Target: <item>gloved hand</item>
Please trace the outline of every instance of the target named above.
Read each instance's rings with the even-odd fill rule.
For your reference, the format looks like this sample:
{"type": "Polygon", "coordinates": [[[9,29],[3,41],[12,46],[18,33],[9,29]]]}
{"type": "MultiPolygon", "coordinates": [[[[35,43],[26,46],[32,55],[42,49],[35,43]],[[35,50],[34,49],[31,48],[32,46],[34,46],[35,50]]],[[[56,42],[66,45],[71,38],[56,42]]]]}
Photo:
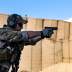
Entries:
{"type": "Polygon", "coordinates": [[[45,37],[50,38],[52,36],[53,32],[53,30],[51,29],[43,29],[42,33],[42,37],[45,37]]]}

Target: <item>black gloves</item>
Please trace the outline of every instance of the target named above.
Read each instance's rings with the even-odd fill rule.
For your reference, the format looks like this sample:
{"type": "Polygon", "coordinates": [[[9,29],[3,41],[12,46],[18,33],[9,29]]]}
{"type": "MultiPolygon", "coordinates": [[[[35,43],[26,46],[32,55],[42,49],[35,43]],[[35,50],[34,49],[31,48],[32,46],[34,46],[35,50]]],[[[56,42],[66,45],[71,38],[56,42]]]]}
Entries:
{"type": "Polygon", "coordinates": [[[53,32],[53,30],[51,29],[44,29],[41,31],[41,35],[44,39],[44,37],[50,38],[52,36],[53,32]]]}

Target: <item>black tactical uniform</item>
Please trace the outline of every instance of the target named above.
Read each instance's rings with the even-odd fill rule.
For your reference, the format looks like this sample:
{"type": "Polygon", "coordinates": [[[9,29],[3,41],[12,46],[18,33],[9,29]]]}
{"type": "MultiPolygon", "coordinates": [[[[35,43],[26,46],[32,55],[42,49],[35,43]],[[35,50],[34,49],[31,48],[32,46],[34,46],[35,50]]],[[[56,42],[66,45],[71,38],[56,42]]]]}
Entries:
{"type": "Polygon", "coordinates": [[[45,29],[41,31],[22,31],[21,33],[20,29],[21,30],[23,26],[23,22],[25,25],[28,21],[29,20],[24,20],[20,15],[16,14],[13,14],[9,16],[7,20],[7,27],[5,24],[3,28],[0,28],[0,72],[8,72],[9,71],[11,64],[12,66],[12,71],[10,72],[17,72],[17,71],[19,67],[18,68],[19,64],[19,61],[21,52],[25,44],[26,45],[30,45],[28,44],[33,45],[38,41],[42,39],[44,39],[42,38],[49,36],[47,37],[51,37],[51,36],[53,33],[53,31],[48,29],[45,29]]]}

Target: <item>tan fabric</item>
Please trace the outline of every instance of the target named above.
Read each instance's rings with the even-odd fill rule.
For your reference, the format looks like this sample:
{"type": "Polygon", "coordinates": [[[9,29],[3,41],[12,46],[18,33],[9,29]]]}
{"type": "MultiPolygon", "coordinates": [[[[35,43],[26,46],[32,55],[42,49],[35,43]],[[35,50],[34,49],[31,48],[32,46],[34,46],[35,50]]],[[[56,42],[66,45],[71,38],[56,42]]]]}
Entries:
{"type": "Polygon", "coordinates": [[[39,71],[42,72],[72,72],[72,64],[66,63],[57,63],[59,64],[55,64],[49,67],[44,68],[43,71],[39,71]]]}

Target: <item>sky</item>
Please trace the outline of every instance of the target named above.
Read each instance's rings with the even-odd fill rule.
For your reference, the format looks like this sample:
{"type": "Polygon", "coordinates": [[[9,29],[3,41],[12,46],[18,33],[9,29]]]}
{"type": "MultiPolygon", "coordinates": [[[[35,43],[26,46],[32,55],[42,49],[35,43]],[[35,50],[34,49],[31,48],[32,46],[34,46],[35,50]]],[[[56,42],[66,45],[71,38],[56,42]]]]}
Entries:
{"type": "Polygon", "coordinates": [[[63,20],[67,19],[72,18],[72,0],[0,0],[0,13],[3,14],[11,14],[15,13],[19,14],[23,16],[26,14],[30,17],[39,18],[55,19],[59,19],[63,20]]]}

